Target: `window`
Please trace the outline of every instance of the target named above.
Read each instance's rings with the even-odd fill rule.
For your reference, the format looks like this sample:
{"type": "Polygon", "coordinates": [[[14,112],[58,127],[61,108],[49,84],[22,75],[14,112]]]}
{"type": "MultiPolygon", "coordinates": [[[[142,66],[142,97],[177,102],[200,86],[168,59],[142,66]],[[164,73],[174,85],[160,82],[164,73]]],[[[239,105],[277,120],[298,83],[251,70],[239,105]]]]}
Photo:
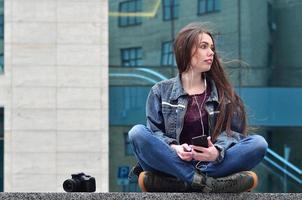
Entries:
{"type": "Polygon", "coordinates": [[[130,67],[131,66],[138,66],[142,65],[142,48],[138,47],[133,48],[121,49],[121,60],[122,66],[130,67]]]}
{"type": "Polygon", "coordinates": [[[126,156],[133,155],[133,151],[131,145],[129,141],[128,134],[128,132],[125,132],[124,135],[125,153],[126,156]]]}
{"type": "Polygon", "coordinates": [[[173,51],[173,43],[170,41],[166,42],[163,42],[162,44],[161,61],[161,65],[166,66],[172,66],[170,65],[176,66],[176,64],[173,51]]]}
{"type": "Polygon", "coordinates": [[[138,16],[130,16],[130,12],[132,14],[143,11],[142,10],[142,4],[141,0],[129,0],[131,1],[121,2],[119,5],[119,12],[122,13],[129,13],[129,15],[127,16],[120,16],[119,19],[119,26],[129,26],[138,25],[142,23],[142,18],[138,16]]]}
{"type": "Polygon", "coordinates": [[[163,20],[166,21],[174,19],[177,19],[179,14],[179,0],[163,0],[163,20]]]}
{"type": "Polygon", "coordinates": [[[200,15],[213,12],[221,10],[220,9],[220,0],[198,0],[198,15],[200,15]]]}

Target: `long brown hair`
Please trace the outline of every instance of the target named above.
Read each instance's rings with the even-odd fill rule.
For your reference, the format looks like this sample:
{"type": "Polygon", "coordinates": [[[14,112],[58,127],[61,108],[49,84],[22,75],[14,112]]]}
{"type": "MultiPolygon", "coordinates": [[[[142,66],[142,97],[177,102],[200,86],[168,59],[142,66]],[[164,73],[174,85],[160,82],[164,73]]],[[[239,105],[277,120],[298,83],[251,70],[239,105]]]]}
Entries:
{"type": "MultiPolygon", "coordinates": [[[[228,79],[223,67],[218,57],[216,51],[213,58],[213,62],[210,70],[206,72],[206,76],[211,78],[215,83],[218,92],[219,98],[219,104],[218,109],[220,113],[217,118],[212,135],[212,140],[215,141],[218,136],[221,132],[225,130],[229,135],[231,132],[232,118],[236,117],[240,120],[241,133],[246,134],[247,125],[246,118],[246,114],[244,106],[242,101],[239,96],[235,92],[233,87],[228,79]]],[[[192,55],[191,51],[199,42],[199,35],[202,33],[206,33],[212,38],[214,47],[215,47],[215,42],[213,37],[211,33],[205,28],[203,24],[196,22],[189,24],[180,30],[174,42],[174,51],[179,73],[180,74],[189,70],[192,55]]]]}

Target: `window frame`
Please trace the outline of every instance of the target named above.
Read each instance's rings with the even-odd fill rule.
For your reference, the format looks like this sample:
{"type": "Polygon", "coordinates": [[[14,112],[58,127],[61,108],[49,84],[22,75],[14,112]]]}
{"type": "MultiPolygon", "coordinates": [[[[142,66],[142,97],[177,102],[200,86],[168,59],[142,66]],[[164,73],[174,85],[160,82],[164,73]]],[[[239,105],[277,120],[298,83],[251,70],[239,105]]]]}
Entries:
{"type": "Polygon", "coordinates": [[[218,12],[222,11],[221,10],[221,1],[219,0],[198,0],[197,11],[197,15],[199,16],[208,14],[218,12]],[[205,5],[204,8],[204,12],[201,12],[200,7],[200,5],[203,1],[205,5]],[[213,7],[210,11],[208,2],[211,1],[213,2],[213,7]]]}
{"type": "Polygon", "coordinates": [[[179,12],[180,4],[179,0],[172,0],[173,2],[173,16],[172,16],[170,11],[169,10],[169,15],[167,14],[166,9],[171,9],[170,6],[171,0],[162,0],[162,7],[163,21],[168,21],[175,20],[179,18],[179,12]],[[168,4],[166,3],[169,2],[168,4]]]}
{"type": "Polygon", "coordinates": [[[132,67],[141,66],[143,61],[142,56],[143,52],[142,47],[132,47],[128,48],[122,48],[120,49],[121,61],[121,66],[124,67],[132,67]],[[128,59],[124,59],[124,52],[128,52],[128,59]],[[134,51],[135,57],[133,58],[131,58],[132,51],[134,51]],[[135,63],[133,66],[131,63],[133,60],[135,63]],[[124,64],[126,63],[130,63],[128,65],[124,64]],[[139,50],[141,51],[140,53],[138,52],[139,50]]]}
{"type": "Polygon", "coordinates": [[[164,66],[176,66],[176,64],[175,57],[173,49],[173,41],[164,41],[162,42],[161,55],[161,65],[164,66]],[[166,49],[165,47],[166,45],[170,45],[169,51],[166,52],[165,49],[166,49]],[[170,56],[172,56],[172,63],[169,63],[170,60],[170,56]],[[167,61],[167,62],[164,61],[168,60],[167,61]]]}
{"type": "MultiPolygon", "coordinates": [[[[129,1],[124,1],[119,3],[119,12],[122,13],[127,13],[127,12],[131,13],[135,13],[142,12],[142,0],[127,0],[129,1]],[[129,9],[132,2],[134,5],[134,10],[129,9]],[[127,9],[125,10],[123,10],[123,6],[127,7],[127,9]]],[[[138,16],[119,16],[118,19],[118,26],[121,27],[137,26],[142,24],[142,18],[138,16]],[[125,24],[124,22],[125,20],[125,24]]]]}

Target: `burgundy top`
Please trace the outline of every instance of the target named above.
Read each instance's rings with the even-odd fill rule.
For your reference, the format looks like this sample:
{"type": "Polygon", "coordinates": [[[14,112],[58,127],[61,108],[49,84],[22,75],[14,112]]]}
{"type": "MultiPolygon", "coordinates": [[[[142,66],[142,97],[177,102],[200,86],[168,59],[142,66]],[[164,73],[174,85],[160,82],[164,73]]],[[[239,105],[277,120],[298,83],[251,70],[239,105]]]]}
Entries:
{"type": "Polygon", "coordinates": [[[180,137],[180,144],[186,143],[190,145],[191,144],[192,144],[191,138],[193,137],[202,135],[202,128],[200,120],[200,116],[199,112],[198,107],[195,102],[194,97],[195,96],[201,110],[202,119],[204,126],[204,131],[206,135],[209,135],[208,130],[208,114],[204,108],[204,106],[205,102],[209,95],[210,91],[208,88],[206,91],[201,94],[189,95],[187,109],[184,119],[184,123],[182,131],[180,137]],[[203,105],[202,104],[202,103],[205,97],[206,98],[203,105]],[[203,96],[206,95],[206,97],[203,96]]]}

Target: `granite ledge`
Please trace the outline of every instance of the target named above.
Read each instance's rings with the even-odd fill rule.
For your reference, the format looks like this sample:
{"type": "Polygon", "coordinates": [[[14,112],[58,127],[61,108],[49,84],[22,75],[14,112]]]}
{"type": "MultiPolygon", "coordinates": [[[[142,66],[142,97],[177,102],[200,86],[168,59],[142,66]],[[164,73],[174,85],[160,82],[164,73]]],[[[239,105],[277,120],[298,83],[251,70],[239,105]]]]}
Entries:
{"type": "Polygon", "coordinates": [[[141,199],[148,200],[157,200],[162,199],[177,200],[196,199],[219,200],[225,199],[232,200],[238,200],[253,199],[251,200],[262,199],[279,200],[287,199],[291,200],[302,199],[302,193],[237,193],[239,194],[227,193],[206,194],[200,193],[130,193],[115,192],[105,193],[18,193],[2,192],[0,195],[0,200],[18,199],[27,200],[58,200],[75,200],[79,199],[92,200],[115,199],[118,200],[122,199],[141,200],[141,199]]]}

